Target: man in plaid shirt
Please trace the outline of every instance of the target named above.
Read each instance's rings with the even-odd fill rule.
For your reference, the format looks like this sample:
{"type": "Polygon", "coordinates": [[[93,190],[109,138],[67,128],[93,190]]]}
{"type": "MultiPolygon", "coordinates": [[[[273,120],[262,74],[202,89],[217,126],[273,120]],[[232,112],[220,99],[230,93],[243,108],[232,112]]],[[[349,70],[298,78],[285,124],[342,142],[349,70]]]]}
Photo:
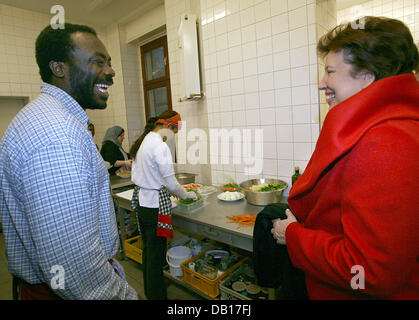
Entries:
{"type": "Polygon", "coordinates": [[[94,30],[86,26],[65,24],[64,29],[52,29],[50,25],[42,31],[36,40],[36,57],[43,83],[40,96],[24,107],[9,125],[0,146],[0,205],[9,271],[17,282],[20,299],[138,299],[137,294],[124,278],[121,267],[112,265],[112,260],[118,249],[119,242],[113,204],[111,197],[108,172],[88,129],[89,119],[84,109],[106,109],[108,95],[107,89],[112,84],[115,73],[111,66],[109,54],[94,30]]]}

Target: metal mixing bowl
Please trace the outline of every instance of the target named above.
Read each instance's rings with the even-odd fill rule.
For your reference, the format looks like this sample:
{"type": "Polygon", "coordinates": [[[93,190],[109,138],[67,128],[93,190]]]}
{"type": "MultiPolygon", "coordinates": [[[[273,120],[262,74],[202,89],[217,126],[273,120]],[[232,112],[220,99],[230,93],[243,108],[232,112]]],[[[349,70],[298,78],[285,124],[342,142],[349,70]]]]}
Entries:
{"type": "Polygon", "coordinates": [[[178,182],[182,185],[191,183],[195,183],[195,176],[197,176],[197,174],[191,173],[184,173],[180,172],[182,173],[175,173],[175,176],[178,182]]]}
{"type": "Polygon", "coordinates": [[[277,203],[281,201],[282,196],[283,192],[288,186],[288,184],[282,180],[266,178],[260,179],[253,179],[245,181],[240,184],[241,191],[244,193],[248,203],[255,205],[264,206],[273,203],[277,203]],[[264,183],[276,185],[277,184],[281,184],[285,186],[280,189],[272,191],[262,192],[257,192],[246,190],[254,185],[259,185],[264,183]]]}

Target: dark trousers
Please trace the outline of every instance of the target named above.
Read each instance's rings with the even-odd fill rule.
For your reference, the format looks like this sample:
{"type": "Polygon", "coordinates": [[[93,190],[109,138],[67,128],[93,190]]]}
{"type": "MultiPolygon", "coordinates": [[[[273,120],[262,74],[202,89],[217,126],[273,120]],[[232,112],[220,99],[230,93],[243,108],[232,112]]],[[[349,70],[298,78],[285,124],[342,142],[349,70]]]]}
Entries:
{"type": "Polygon", "coordinates": [[[17,277],[13,276],[12,292],[13,296],[13,300],[61,300],[62,298],[55,294],[52,289],[47,286],[49,285],[43,284],[30,284],[23,280],[17,277]]]}
{"type": "Polygon", "coordinates": [[[166,263],[167,238],[157,236],[158,208],[148,208],[139,206],[141,207],[137,207],[136,212],[143,242],[143,253],[142,257],[144,288],[145,294],[148,300],[167,300],[167,292],[164,280],[163,271],[163,267],[166,263]]]}

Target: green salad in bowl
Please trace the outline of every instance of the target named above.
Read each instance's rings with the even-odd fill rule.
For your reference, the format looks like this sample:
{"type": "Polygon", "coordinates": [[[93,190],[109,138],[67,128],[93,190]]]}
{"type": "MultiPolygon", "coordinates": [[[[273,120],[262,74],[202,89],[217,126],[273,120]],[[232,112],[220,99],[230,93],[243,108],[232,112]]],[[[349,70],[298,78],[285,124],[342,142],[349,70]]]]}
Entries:
{"type": "Polygon", "coordinates": [[[195,190],[191,190],[196,193],[197,197],[197,199],[195,200],[189,198],[185,199],[178,199],[178,203],[186,205],[191,204],[198,201],[202,199],[202,196],[195,190]]]}

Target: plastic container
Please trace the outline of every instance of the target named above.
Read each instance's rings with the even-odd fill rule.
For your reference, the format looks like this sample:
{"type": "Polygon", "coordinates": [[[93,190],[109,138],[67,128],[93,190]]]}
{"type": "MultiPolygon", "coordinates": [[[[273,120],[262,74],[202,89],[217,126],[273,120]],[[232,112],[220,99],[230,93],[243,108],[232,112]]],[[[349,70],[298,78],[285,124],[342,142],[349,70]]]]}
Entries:
{"type": "Polygon", "coordinates": [[[212,247],[202,252],[198,255],[182,263],[181,266],[183,273],[182,280],[212,298],[216,297],[220,294],[219,283],[230,274],[244,263],[248,258],[247,256],[221,274],[212,280],[197,272],[188,268],[190,262],[194,262],[200,258],[209,250],[215,249],[215,247],[212,247]]]}
{"type": "MultiPolygon", "coordinates": [[[[239,281],[242,275],[246,274],[248,273],[244,271],[244,267],[250,268],[247,264],[243,265],[223,280],[221,281],[219,286],[221,293],[221,300],[269,300],[269,295],[266,288],[261,288],[261,291],[257,294],[253,294],[249,293],[245,288],[248,286],[246,284],[241,292],[240,292],[233,289],[234,282],[239,281]]],[[[256,278],[246,276],[247,280],[253,283],[256,283],[256,278]]]]}
{"type": "Polygon", "coordinates": [[[181,269],[180,264],[186,260],[190,259],[192,256],[192,251],[189,247],[183,246],[176,246],[169,249],[166,254],[166,260],[170,268],[170,271],[171,275],[178,277],[182,277],[183,272],[182,271],[182,267],[181,269]]]}
{"type": "Polygon", "coordinates": [[[202,246],[198,240],[196,239],[191,239],[191,246],[192,252],[192,256],[195,256],[199,254],[202,250],[202,246]]]}
{"type": "Polygon", "coordinates": [[[176,210],[178,210],[185,213],[188,213],[197,209],[203,206],[204,202],[204,199],[202,198],[190,204],[182,204],[181,202],[177,201],[177,206],[176,210]]]}

